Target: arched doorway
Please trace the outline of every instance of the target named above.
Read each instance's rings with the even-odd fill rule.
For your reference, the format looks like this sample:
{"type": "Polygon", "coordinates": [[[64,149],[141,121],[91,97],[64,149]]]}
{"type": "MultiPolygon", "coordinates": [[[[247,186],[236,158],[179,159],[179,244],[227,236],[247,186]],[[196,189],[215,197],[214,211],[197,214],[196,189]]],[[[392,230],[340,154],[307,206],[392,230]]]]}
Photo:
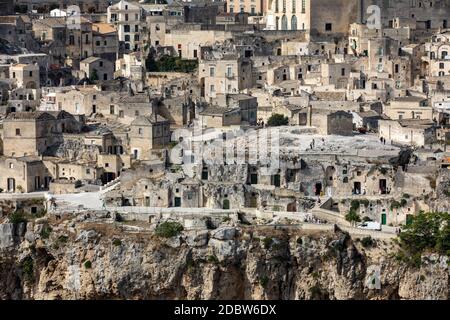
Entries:
{"type": "Polygon", "coordinates": [[[281,30],[288,30],[288,21],[286,15],[283,15],[281,21],[281,30]]]}
{"type": "Polygon", "coordinates": [[[293,15],[291,19],[291,30],[297,30],[297,19],[295,15],[293,15]]]}
{"type": "Polygon", "coordinates": [[[231,209],[230,208],[230,203],[229,199],[225,199],[223,200],[223,204],[222,208],[225,210],[231,209]]]}

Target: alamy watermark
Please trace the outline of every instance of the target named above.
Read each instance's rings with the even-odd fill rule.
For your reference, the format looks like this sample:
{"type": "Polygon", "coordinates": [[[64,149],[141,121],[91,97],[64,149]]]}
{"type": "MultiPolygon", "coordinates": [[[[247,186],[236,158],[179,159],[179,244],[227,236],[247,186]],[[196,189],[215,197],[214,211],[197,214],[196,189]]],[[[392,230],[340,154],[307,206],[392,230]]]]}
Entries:
{"type": "Polygon", "coordinates": [[[375,5],[371,5],[367,8],[366,12],[368,16],[366,24],[369,29],[381,29],[382,26],[381,21],[381,9],[379,6],[375,5]]]}

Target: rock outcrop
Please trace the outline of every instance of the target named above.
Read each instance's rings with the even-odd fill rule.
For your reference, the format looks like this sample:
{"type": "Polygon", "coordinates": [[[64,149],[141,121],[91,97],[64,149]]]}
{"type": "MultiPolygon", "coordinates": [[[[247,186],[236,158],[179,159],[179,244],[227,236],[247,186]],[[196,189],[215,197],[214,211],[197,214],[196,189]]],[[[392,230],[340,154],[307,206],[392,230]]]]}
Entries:
{"type": "Polygon", "coordinates": [[[0,299],[448,299],[448,289],[449,277],[446,257],[429,256],[418,270],[401,264],[391,256],[395,249],[393,243],[376,241],[374,247],[364,248],[361,242],[338,230],[334,232],[302,231],[292,228],[277,230],[272,227],[261,227],[225,224],[214,230],[184,231],[177,236],[168,239],[156,237],[151,227],[139,232],[126,231],[123,223],[107,221],[74,221],[65,217],[57,221],[50,218],[24,224],[20,227],[7,224],[0,225],[0,299]]]}

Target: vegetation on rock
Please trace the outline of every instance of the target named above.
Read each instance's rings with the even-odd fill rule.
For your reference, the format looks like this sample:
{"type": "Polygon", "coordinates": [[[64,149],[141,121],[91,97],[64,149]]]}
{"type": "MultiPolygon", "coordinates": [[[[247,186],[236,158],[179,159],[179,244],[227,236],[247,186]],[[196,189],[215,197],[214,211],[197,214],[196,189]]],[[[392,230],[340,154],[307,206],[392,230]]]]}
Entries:
{"type": "Polygon", "coordinates": [[[273,114],[268,120],[267,125],[272,127],[288,125],[289,121],[289,119],[281,114],[273,114]]]}
{"type": "Polygon", "coordinates": [[[422,212],[413,217],[411,223],[405,226],[399,236],[400,251],[398,253],[397,258],[410,263],[416,266],[420,266],[422,253],[437,253],[441,255],[450,255],[450,215],[446,212],[430,212],[426,213],[422,212]]]}
{"type": "Polygon", "coordinates": [[[183,231],[183,226],[179,223],[177,222],[167,221],[158,225],[155,230],[155,234],[160,237],[169,238],[173,237],[179,234],[183,231]]]}

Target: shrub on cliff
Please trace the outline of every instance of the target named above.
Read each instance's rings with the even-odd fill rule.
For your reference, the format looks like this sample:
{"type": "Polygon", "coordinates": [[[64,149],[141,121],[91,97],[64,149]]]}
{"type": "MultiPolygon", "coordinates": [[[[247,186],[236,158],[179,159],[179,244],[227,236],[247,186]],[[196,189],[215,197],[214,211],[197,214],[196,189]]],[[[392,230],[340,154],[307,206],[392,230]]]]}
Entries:
{"type": "Polygon", "coordinates": [[[27,220],[23,211],[15,211],[15,212],[11,214],[9,218],[11,223],[15,224],[22,223],[22,222],[25,223],[27,222],[27,220]]]}
{"type": "Polygon", "coordinates": [[[433,252],[442,255],[450,255],[450,215],[446,212],[432,212],[426,213],[422,212],[412,218],[412,222],[408,225],[405,226],[399,236],[399,240],[400,250],[397,256],[401,260],[412,263],[417,266],[419,266],[421,261],[421,254],[428,252],[433,252]]]}
{"type": "Polygon", "coordinates": [[[167,221],[160,224],[156,227],[155,232],[156,235],[161,237],[168,238],[178,235],[182,230],[183,232],[183,227],[180,223],[176,222],[173,222],[167,221]]]}
{"type": "Polygon", "coordinates": [[[22,269],[24,276],[25,280],[32,282],[34,279],[34,262],[31,256],[28,256],[23,260],[22,265],[22,269]]]}

